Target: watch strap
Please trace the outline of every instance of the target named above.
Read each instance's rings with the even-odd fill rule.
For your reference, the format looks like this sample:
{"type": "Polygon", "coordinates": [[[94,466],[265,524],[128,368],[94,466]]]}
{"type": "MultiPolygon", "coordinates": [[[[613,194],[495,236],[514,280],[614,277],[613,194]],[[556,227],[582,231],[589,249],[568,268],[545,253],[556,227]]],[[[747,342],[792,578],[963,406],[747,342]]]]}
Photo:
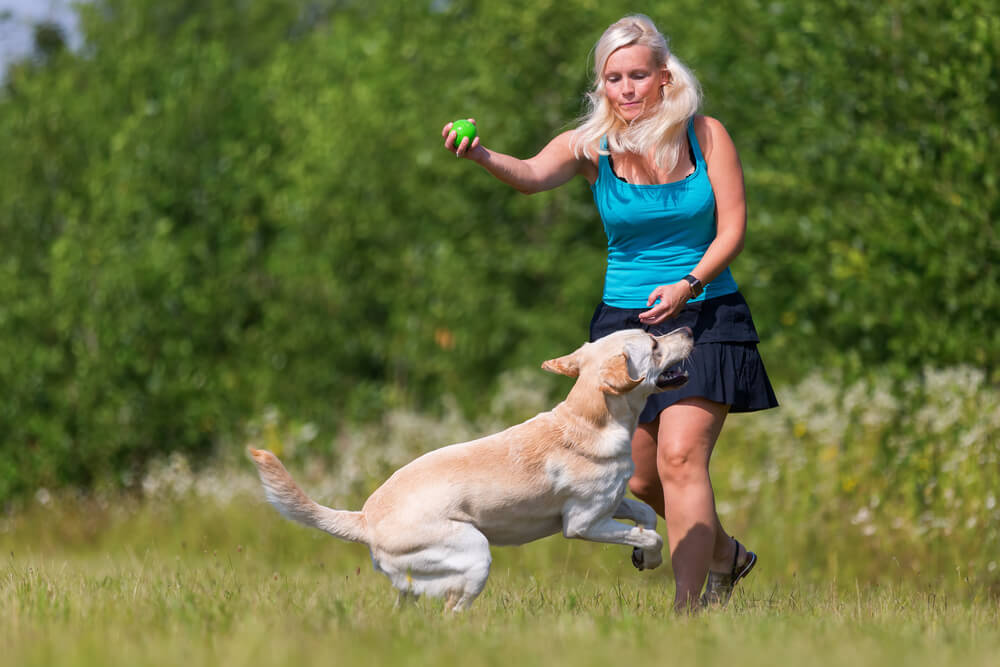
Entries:
{"type": "Polygon", "coordinates": [[[687,274],[682,279],[689,284],[693,297],[698,297],[703,290],[702,282],[698,278],[691,274],[687,274]]]}

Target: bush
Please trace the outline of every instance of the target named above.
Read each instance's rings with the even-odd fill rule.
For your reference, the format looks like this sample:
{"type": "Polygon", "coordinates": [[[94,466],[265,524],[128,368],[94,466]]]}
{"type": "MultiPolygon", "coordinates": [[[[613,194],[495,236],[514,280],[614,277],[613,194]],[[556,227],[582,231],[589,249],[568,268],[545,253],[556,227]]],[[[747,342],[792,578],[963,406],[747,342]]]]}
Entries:
{"type": "MultiPolygon", "coordinates": [[[[375,4],[262,0],[246,3],[106,0],[82,5],[86,46],[79,54],[58,50],[10,69],[0,102],[0,159],[6,168],[0,187],[0,384],[6,389],[0,411],[0,499],[47,485],[118,485],[136,479],[149,458],[169,449],[201,457],[271,406],[327,431],[375,419],[389,408],[441,411],[441,396],[455,395],[465,416],[481,412],[503,370],[536,365],[579,345],[600,292],[605,240],[583,181],[528,199],[442,150],[439,127],[459,115],[478,117],[485,144],[516,155],[531,155],[576,116],[589,79],[587,54],[605,26],[628,11],[625,4],[589,2],[375,4]]],[[[882,365],[901,378],[926,365],[968,364],[994,375],[1000,353],[997,218],[997,69],[1000,22],[983,2],[921,2],[905,8],[869,2],[767,4],[744,0],[706,8],[695,2],[652,3],[647,9],[703,80],[708,112],[723,120],[736,140],[746,169],[751,216],[748,248],[733,268],[754,310],[769,365],[777,378],[799,379],[816,364],[843,369],[848,379],[882,365]]]]}

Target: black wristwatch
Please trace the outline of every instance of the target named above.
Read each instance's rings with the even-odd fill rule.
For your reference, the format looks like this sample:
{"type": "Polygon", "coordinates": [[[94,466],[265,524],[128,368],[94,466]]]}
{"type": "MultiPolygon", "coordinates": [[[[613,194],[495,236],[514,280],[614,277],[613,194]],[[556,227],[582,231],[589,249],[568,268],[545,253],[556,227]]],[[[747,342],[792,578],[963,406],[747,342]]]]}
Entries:
{"type": "Polygon", "coordinates": [[[693,297],[694,298],[698,297],[703,290],[702,281],[690,273],[682,278],[689,284],[693,297]]]}

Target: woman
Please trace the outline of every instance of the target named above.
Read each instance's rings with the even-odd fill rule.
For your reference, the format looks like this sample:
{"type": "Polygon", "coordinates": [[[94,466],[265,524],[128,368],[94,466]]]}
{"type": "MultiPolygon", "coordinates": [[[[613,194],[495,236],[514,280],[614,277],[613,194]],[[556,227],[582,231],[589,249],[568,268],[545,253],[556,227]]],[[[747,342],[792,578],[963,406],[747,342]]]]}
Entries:
{"type": "Polygon", "coordinates": [[[771,408],[778,405],[756,347],[758,339],[750,314],[728,267],[745,245],[746,207],[742,171],[735,146],[719,120],[696,114],[701,98],[698,82],[684,65],[669,53],[666,40],[646,15],[624,17],[607,29],[595,47],[595,83],[589,96],[589,111],[578,128],[559,134],[533,158],[522,160],[487,149],[478,138],[455,145],[450,123],[442,129],[446,148],[483,166],[498,179],[527,194],[556,188],[580,173],[588,180],[608,237],[609,251],[604,293],[591,324],[591,341],[621,328],[643,328],[658,334],[682,326],[691,326],[697,343],[688,363],[690,379],[684,388],[651,396],[631,444],[635,470],[629,489],[665,518],[676,585],[675,610],[693,608],[708,574],[702,603],[726,604],[736,583],[753,569],[757,557],[725,533],[716,511],[708,461],[728,413],[771,408]]]}

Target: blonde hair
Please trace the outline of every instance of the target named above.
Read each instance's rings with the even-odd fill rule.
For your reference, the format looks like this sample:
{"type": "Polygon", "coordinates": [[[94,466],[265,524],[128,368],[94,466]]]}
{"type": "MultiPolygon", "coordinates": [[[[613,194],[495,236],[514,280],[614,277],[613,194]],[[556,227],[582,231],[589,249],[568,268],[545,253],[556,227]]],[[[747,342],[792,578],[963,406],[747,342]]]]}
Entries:
{"type": "Polygon", "coordinates": [[[613,24],[604,32],[594,48],[594,86],[587,96],[588,110],[582,117],[571,144],[577,159],[582,155],[594,160],[594,153],[602,155],[630,152],[644,156],[653,151],[656,166],[669,171],[676,165],[682,150],[686,150],[686,129],[688,121],[700,107],[702,95],[700,85],[689,69],[678,59],[670,53],[667,41],[649,17],[639,14],[627,16],[613,24]],[[649,112],[629,123],[620,117],[609,102],[604,88],[604,72],[608,59],[618,49],[633,45],[643,45],[652,50],[657,71],[666,65],[671,75],[670,83],[661,87],[661,102],[649,112]],[[600,141],[606,135],[608,151],[600,148],[600,141]]]}

